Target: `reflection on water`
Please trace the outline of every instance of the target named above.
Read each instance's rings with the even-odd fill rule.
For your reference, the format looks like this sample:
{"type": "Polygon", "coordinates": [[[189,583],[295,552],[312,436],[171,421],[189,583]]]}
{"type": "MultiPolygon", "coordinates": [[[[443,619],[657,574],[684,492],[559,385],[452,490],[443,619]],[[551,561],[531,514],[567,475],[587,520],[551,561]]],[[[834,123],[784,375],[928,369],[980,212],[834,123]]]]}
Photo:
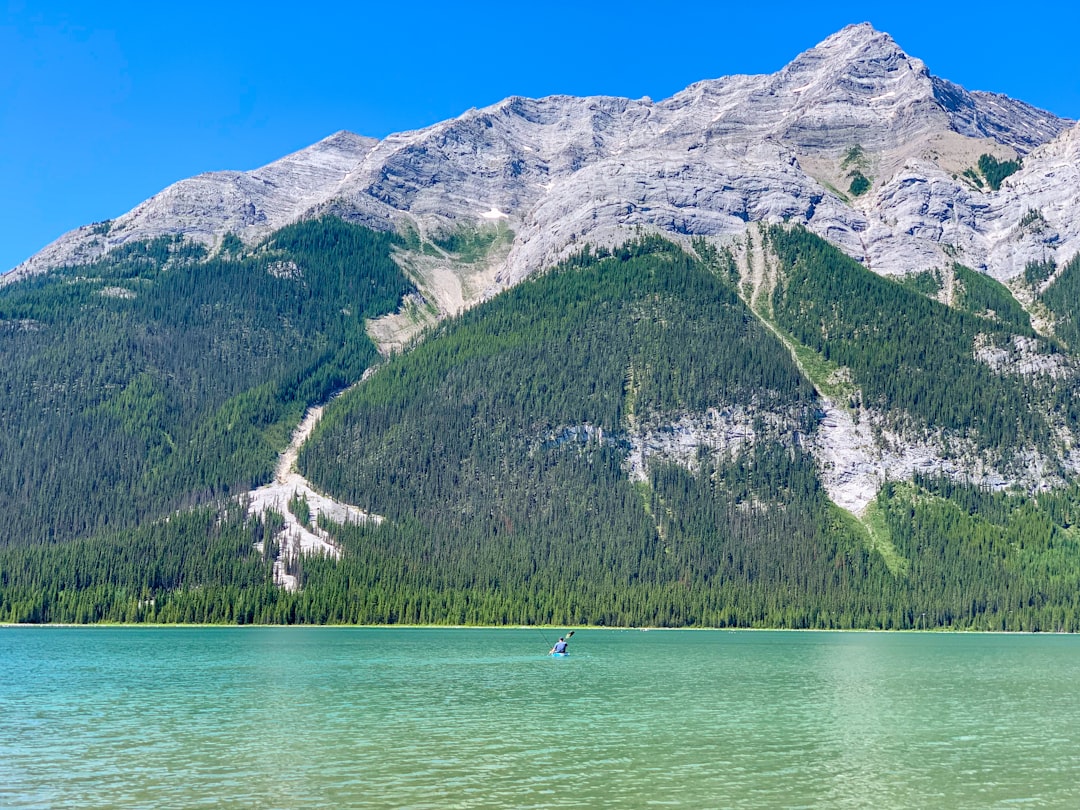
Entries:
{"type": "Polygon", "coordinates": [[[188,807],[198,805],[262,808],[391,807],[428,808],[668,807],[981,808],[1019,804],[1048,807],[1080,807],[1080,703],[1072,693],[1080,658],[1080,637],[986,635],[578,630],[568,660],[548,659],[551,638],[542,630],[302,629],[0,628],[0,807],[188,807]]]}

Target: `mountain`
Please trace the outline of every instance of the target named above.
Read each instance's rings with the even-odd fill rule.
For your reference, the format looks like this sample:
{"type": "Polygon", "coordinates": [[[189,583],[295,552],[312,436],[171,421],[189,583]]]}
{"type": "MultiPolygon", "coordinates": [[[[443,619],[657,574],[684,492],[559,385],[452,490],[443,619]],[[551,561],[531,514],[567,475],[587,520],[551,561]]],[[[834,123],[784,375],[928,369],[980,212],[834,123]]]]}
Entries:
{"type": "Polygon", "coordinates": [[[1074,403],[1080,356],[1077,130],[1073,123],[1001,96],[969,91],[932,75],[887,35],[860,24],[837,33],[774,74],[701,81],[669,99],[517,98],[414,132],[375,141],[343,132],[253,172],[210,173],[178,183],[123,216],[69,233],[5,277],[0,288],[0,448],[7,480],[0,490],[0,617],[15,621],[523,622],[848,627],[954,626],[987,629],[1080,629],[1080,546],[1072,524],[1080,501],[1080,411],[1074,403]]]}
{"type": "Polygon", "coordinates": [[[747,222],[799,221],[880,273],[929,270],[953,259],[1003,280],[1017,276],[1029,259],[1068,260],[1080,247],[1076,224],[1070,213],[1077,199],[1074,123],[1001,96],[967,90],[930,74],[922,62],[906,55],[890,37],[863,23],[838,32],[775,74],[702,81],[661,102],[604,97],[513,98],[433,126],[375,141],[343,132],[253,172],[215,172],[179,182],[114,221],[85,226],[62,237],[13,271],[16,279],[61,264],[90,261],[129,241],[182,233],[213,248],[230,231],[249,244],[296,220],[329,212],[378,230],[413,229],[422,237],[504,221],[516,235],[489,285],[464,292],[464,305],[552,264],[584,241],[611,246],[637,225],[681,234],[720,237],[744,232],[747,222]],[[1023,167],[996,192],[967,176],[983,153],[1001,161],[1023,158],[1023,167]],[[1028,210],[1039,210],[1048,225],[1039,235],[1016,231],[1028,210]],[[849,190],[855,170],[870,182],[858,196],[849,190]]]}

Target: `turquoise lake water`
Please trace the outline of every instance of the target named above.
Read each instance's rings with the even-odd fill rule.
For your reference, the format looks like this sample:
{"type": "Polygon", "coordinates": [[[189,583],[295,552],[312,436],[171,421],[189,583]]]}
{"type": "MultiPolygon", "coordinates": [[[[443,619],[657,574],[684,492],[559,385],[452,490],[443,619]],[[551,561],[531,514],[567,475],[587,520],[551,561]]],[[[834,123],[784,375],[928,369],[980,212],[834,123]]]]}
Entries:
{"type": "Polygon", "coordinates": [[[544,656],[558,633],[536,629],[140,628],[1,628],[0,644],[0,808],[647,808],[1080,808],[1080,636],[685,631],[577,631],[566,660],[544,656]]]}

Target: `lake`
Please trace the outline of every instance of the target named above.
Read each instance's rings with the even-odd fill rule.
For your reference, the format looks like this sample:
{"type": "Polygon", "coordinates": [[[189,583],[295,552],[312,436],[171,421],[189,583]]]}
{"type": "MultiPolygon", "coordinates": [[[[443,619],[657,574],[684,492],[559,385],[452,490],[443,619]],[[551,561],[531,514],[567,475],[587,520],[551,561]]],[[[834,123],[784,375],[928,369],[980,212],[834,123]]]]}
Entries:
{"type": "Polygon", "coordinates": [[[536,629],[198,628],[12,628],[0,628],[0,808],[646,808],[911,808],[1080,807],[1080,636],[978,634],[581,630],[572,637],[568,659],[545,656],[558,632],[536,629]]]}

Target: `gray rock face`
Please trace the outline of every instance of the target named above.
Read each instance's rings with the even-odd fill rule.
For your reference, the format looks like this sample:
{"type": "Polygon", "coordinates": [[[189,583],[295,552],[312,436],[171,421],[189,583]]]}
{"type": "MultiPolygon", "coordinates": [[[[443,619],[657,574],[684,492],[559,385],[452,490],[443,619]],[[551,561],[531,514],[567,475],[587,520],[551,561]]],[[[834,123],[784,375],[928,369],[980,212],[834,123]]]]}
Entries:
{"type": "Polygon", "coordinates": [[[969,138],[990,138],[1013,148],[1021,155],[1054,138],[1061,131],[1060,122],[1047,118],[1046,113],[1022,102],[1010,99],[1003,95],[976,91],[970,92],[944,79],[931,77],[935,100],[948,112],[951,129],[969,138]]]}
{"type": "Polygon", "coordinates": [[[500,219],[512,227],[517,237],[497,276],[496,288],[514,283],[585,242],[617,243],[638,225],[679,234],[724,237],[741,233],[751,221],[799,221],[881,273],[903,273],[947,264],[941,245],[962,261],[1002,279],[1014,276],[1031,256],[1063,258],[1076,249],[1071,209],[1079,192],[1074,173],[1066,183],[1061,176],[1075,166],[1075,135],[1062,135],[1072,123],[1003,96],[969,91],[930,75],[922,61],[906,55],[889,36],[864,23],[843,29],[774,74],[704,80],[661,102],[604,97],[513,98],[430,127],[377,141],[342,132],[253,172],[213,172],[176,183],[103,228],[90,225],[68,233],[4,277],[5,282],[62,264],[87,262],[130,240],[180,233],[214,247],[230,230],[248,243],[300,218],[330,212],[379,229],[412,228],[423,234],[500,219]],[[975,190],[961,175],[984,151],[1002,158],[1024,155],[1024,171],[996,193],[975,190]],[[870,192],[858,198],[846,192],[853,166],[844,162],[855,146],[861,156],[856,167],[873,183],[870,192]],[[1039,234],[1015,232],[1028,210],[1040,210],[1047,224],[1039,234]]]}
{"type": "Polygon", "coordinates": [[[178,182],[103,227],[101,223],[84,226],[61,237],[3,278],[7,281],[64,264],[78,264],[92,261],[129,241],[180,234],[214,247],[229,231],[249,242],[300,219],[315,205],[324,200],[358,162],[380,142],[342,131],[298,152],[250,172],[211,172],[178,182]]]}

